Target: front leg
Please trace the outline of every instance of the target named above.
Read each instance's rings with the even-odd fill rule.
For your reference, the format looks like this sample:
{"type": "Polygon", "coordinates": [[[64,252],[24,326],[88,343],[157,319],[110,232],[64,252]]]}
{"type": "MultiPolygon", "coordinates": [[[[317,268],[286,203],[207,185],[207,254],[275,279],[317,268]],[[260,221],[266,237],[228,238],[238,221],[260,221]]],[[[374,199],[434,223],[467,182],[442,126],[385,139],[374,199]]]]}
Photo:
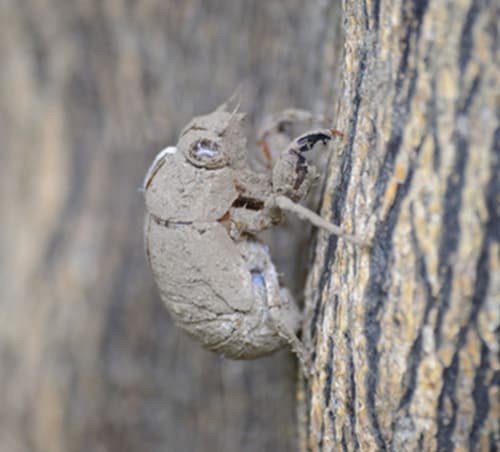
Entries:
{"type": "Polygon", "coordinates": [[[309,209],[296,202],[304,199],[317,176],[315,167],[309,165],[303,153],[310,151],[318,142],[326,143],[336,136],[342,136],[341,132],[331,129],[318,129],[306,133],[296,138],[281,154],[273,170],[272,180],[274,192],[266,202],[266,206],[270,208],[276,207],[282,210],[286,210],[294,213],[300,218],[308,221],[312,224],[355,244],[366,247],[366,241],[359,237],[347,233],[340,227],[332,224],[309,209]]]}
{"type": "Polygon", "coordinates": [[[286,148],[293,136],[299,132],[299,125],[302,130],[305,127],[309,128],[314,125],[323,127],[328,122],[324,116],[312,113],[308,111],[299,109],[286,109],[279,113],[268,118],[259,130],[257,144],[262,149],[262,154],[258,154],[259,157],[263,157],[265,161],[265,166],[269,169],[273,168],[279,156],[280,151],[286,148]]]}
{"type": "Polygon", "coordinates": [[[317,129],[301,135],[293,140],[281,153],[273,169],[272,178],[273,188],[274,192],[287,197],[294,201],[298,201],[304,198],[308,193],[313,183],[317,178],[317,172],[314,166],[309,165],[303,153],[310,151],[319,142],[325,144],[337,136],[342,136],[341,133],[333,129],[317,129]]]}

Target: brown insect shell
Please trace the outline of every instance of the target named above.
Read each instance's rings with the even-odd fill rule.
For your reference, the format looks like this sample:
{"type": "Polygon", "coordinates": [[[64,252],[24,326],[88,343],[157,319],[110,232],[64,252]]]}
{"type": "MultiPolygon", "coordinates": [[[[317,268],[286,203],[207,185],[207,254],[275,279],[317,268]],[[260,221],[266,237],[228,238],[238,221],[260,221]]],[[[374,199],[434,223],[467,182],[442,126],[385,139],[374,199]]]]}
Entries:
{"type": "MultiPolygon", "coordinates": [[[[261,272],[266,278],[277,279],[274,268],[269,266],[268,250],[257,242],[234,242],[223,225],[219,222],[230,209],[238,195],[234,182],[236,174],[240,176],[248,169],[245,140],[242,124],[244,115],[217,110],[209,115],[193,119],[184,130],[176,147],[163,154],[148,173],[145,188],[147,211],[145,225],[145,242],[148,258],[162,299],[178,324],[207,348],[235,359],[249,359],[268,354],[286,344],[286,339],[279,335],[270,317],[266,297],[256,296],[256,291],[268,289],[256,286],[251,272],[261,272]],[[204,161],[192,160],[190,153],[200,140],[209,147],[215,143],[224,158],[217,161],[217,167],[203,167],[204,161]]],[[[294,316],[295,308],[292,304],[282,311],[284,317],[293,317],[290,327],[296,330],[299,316],[294,316]]]]}
{"type": "MultiPolygon", "coordinates": [[[[210,224],[203,230],[196,225],[170,226],[166,227],[155,222],[150,215],[146,222],[146,237],[151,267],[163,301],[178,325],[209,349],[233,359],[251,359],[266,355],[286,345],[286,340],[278,334],[269,314],[267,303],[263,303],[255,295],[249,265],[254,260],[240,252],[248,247],[246,242],[234,243],[219,223],[215,222],[210,224]]],[[[293,317],[296,308],[291,305],[283,308],[283,317],[287,323],[292,316],[296,322],[290,322],[290,328],[297,329],[299,316],[293,317]]]]}
{"type": "MultiPolygon", "coordinates": [[[[168,153],[158,162],[145,190],[145,198],[147,210],[145,229],[146,248],[150,264],[162,298],[178,323],[210,349],[217,349],[216,344],[226,340],[233,334],[237,324],[241,326],[241,335],[249,322],[245,319],[254,307],[254,297],[250,270],[237,247],[219,221],[229,210],[238,195],[234,182],[234,166],[246,165],[246,141],[236,126],[216,131],[225,135],[221,136],[202,127],[210,127],[211,120],[201,121],[197,120],[185,129],[177,145],[177,151],[168,153]],[[208,169],[196,166],[185,157],[199,139],[217,142],[220,150],[227,158],[226,166],[208,169]]],[[[231,119],[228,114],[221,113],[226,120],[231,119]]]]}

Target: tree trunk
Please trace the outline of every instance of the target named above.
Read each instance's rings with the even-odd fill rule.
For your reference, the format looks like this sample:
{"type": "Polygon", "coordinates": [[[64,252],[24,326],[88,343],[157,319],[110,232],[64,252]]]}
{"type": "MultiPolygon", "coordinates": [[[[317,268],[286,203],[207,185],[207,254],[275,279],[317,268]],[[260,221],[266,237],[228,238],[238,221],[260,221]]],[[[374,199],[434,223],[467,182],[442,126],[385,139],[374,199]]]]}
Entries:
{"type": "Polygon", "coordinates": [[[301,422],[301,449],[306,450],[497,450],[500,444],[500,195],[499,62],[498,29],[500,10],[494,1],[403,1],[343,2],[345,46],[337,128],[345,132],[345,140],[331,161],[322,206],[325,216],[372,240],[371,249],[363,250],[320,232],[309,282],[308,318],[304,333],[314,361],[315,375],[300,388],[299,397],[304,400],[301,422]]]}
{"type": "Polygon", "coordinates": [[[144,256],[142,242],[143,200],[138,188],[154,155],[166,145],[175,143],[179,132],[192,116],[209,112],[226,99],[241,83],[249,98],[244,106],[250,113],[250,134],[264,114],[292,106],[329,113],[337,58],[334,49],[340,5],[323,2],[290,1],[120,0],[4,0],[0,5],[0,62],[0,133],[2,140],[0,175],[0,421],[0,450],[8,452],[41,451],[296,451],[295,365],[288,351],[254,362],[230,362],[203,350],[174,325],[160,301],[144,256]]]}

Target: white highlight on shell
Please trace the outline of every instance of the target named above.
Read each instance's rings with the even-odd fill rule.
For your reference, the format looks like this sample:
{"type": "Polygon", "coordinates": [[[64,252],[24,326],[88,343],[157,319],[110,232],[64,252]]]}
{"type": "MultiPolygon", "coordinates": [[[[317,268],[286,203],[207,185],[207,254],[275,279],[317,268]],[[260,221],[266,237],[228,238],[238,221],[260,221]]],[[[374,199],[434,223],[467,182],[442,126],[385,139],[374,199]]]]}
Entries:
{"type": "Polygon", "coordinates": [[[251,271],[252,283],[253,284],[257,286],[264,287],[265,287],[265,277],[263,272],[261,271],[251,271]]]}
{"type": "Polygon", "coordinates": [[[164,159],[166,155],[171,154],[175,154],[177,151],[177,147],[173,146],[168,146],[157,154],[155,157],[146,174],[142,184],[141,191],[145,191],[146,188],[150,180],[153,176],[160,162],[164,159]]]}
{"type": "Polygon", "coordinates": [[[211,158],[216,157],[219,153],[218,149],[213,149],[203,145],[199,142],[196,149],[196,153],[198,157],[207,157],[211,158]]]}

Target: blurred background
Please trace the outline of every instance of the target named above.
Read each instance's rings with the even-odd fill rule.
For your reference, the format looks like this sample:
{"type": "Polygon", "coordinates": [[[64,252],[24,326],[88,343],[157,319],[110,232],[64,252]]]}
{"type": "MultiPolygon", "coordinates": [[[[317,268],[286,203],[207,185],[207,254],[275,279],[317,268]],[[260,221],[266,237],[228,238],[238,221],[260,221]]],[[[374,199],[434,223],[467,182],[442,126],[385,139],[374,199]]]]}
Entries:
{"type": "Polygon", "coordinates": [[[158,150],[177,141],[177,134],[192,116],[212,111],[241,85],[243,89],[243,110],[249,111],[249,137],[253,137],[263,115],[293,106],[329,115],[336,86],[339,4],[327,1],[117,0],[4,0],[0,2],[0,227],[0,451],[235,451],[290,451],[296,448],[295,405],[295,364],[288,351],[254,362],[228,362],[202,349],[175,327],[161,303],[145,261],[142,242],[143,200],[138,190],[147,168],[158,150]]]}

